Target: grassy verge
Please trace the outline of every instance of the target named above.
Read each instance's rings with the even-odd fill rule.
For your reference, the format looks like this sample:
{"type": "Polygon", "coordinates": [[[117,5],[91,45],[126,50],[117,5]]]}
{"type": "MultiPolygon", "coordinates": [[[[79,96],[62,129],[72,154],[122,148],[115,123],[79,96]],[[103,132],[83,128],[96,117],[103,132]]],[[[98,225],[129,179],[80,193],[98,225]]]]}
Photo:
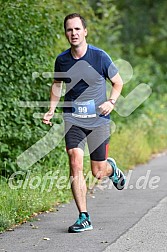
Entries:
{"type": "Polygon", "coordinates": [[[0,210],[0,232],[7,228],[13,225],[21,222],[28,219],[37,212],[41,212],[52,209],[54,205],[63,202],[67,203],[71,198],[70,184],[64,183],[62,179],[65,179],[65,176],[60,176],[58,179],[58,183],[56,183],[56,177],[53,171],[45,174],[36,173],[31,173],[31,171],[26,171],[23,177],[14,182],[13,180],[6,181],[1,179],[0,189],[1,187],[0,210]]]}
{"type": "MultiPolygon", "coordinates": [[[[29,218],[36,212],[46,211],[54,207],[57,203],[68,202],[72,197],[68,178],[69,176],[67,156],[64,151],[64,157],[60,165],[55,165],[51,159],[47,164],[47,167],[42,167],[41,172],[38,168],[36,171],[25,171],[15,175],[16,180],[8,180],[4,178],[1,178],[0,185],[0,190],[1,194],[0,201],[0,232],[15,224],[20,223],[29,218]]],[[[139,163],[143,163],[147,161],[152,153],[159,152],[167,148],[167,130],[166,132],[167,119],[165,107],[159,104],[158,108],[155,112],[155,106],[149,108],[148,112],[141,115],[127,123],[119,124],[116,129],[116,132],[112,135],[110,145],[110,156],[114,157],[117,161],[119,166],[128,169],[139,163]]],[[[88,158],[85,158],[85,175],[89,170],[89,162],[88,158]]]]}
{"type": "Polygon", "coordinates": [[[117,127],[115,132],[111,138],[110,149],[110,156],[114,157],[117,161],[118,165],[127,169],[131,168],[137,164],[145,163],[149,160],[151,155],[162,151],[167,149],[167,133],[166,129],[167,121],[167,113],[165,105],[165,101],[157,102],[157,104],[151,105],[149,107],[145,112],[140,114],[137,118],[126,123],[123,123],[123,125],[117,127]]]}

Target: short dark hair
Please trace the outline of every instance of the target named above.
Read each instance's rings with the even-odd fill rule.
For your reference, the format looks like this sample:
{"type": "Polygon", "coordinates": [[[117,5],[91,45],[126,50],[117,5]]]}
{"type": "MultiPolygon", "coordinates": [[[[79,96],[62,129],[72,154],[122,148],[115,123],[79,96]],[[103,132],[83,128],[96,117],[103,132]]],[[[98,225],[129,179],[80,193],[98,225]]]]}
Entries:
{"type": "Polygon", "coordinates": [[[84,30],[87,26],[86,21],[84,18],[84,16],[83,18],[80,14],[76,13],[72,13],[72,14],[67,15],[64,20],[64,30],[66,30],[66,24],[67,20],[72,19],[77,17],[80,18],[81,21],[84,28],[84,30]]]}

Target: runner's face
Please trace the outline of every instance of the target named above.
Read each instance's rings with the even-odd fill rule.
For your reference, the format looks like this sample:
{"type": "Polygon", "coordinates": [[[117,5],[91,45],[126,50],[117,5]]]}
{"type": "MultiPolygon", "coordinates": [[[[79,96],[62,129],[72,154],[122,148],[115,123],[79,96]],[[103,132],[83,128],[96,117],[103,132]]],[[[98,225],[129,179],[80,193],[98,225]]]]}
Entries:
{"type": "Polygon", "coordinates": [[[66,37],[68,40],[71,46],[78,47],[83,44],[86,40],[85,38],[87,34],[87,29],[84,29],[84,28],[80,19],[81,18],[75,17],[77,18],[69,19],[67,20],[66,25],[66,29],[65,33],[66,37]]]}

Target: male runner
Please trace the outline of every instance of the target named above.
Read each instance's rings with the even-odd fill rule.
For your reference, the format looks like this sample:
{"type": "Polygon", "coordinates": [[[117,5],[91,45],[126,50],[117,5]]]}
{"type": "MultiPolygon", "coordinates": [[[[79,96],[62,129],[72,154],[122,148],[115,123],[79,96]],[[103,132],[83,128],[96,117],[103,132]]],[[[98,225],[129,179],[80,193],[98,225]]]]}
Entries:
{"type": "Polygon", "coordinates": [[[83,161],[85,141],[87,141],[90,154],[91,167],[92,173],[97,179],[101,179],[107,176],[111,179],[115,187],[119,190],[123,189],[125,184],[125,177],[121,170],[118,168],[114,159],[108,157],[108,150],[110,131],[110,118],[109,114],[111,113],[123,87],[123,83],[117,69],[108,55],[102,50],[86,43],[87,30],[85,20],[80,14],[74,13],[65,17],[64,22],[65,35],[71,47],[59,55],[56,59],[55,64],[55,76],[51,91],[50,108],[48,112],[44,115],[43,122],[51,125],[50,119],[53,117],[55,109],[59,101],[61,94],[62,83],[65,82],[66,86],[66,93],[64,99],[64,109],[63,107],[66,136],[65,134],[65,139],[67,151],[69,157],[70,175],[72,179],[71,187],[73,194],[79,213],[79,217],[75,223],[69,227],[68,232],[75,233],[93,229],[93,227],[87,209],[86,198],[87,188],[83,173],[83,161]],[[110,97],[107,101],[106,92],[106,81],[107,77],[111,81],[112,87],[110,97]],[[63,73],[61,78],[56,73],[63,73]]]}

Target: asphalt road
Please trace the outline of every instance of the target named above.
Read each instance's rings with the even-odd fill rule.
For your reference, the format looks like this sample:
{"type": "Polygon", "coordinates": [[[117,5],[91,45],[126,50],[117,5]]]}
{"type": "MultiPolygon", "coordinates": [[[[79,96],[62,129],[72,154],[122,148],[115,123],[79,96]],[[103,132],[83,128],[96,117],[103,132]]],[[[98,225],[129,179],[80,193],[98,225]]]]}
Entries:
{"type": "Polygon", "coordinates": [[[14,229],[14,231],[6,232],[0,235],[0,251],[15,252],[30,252],[34,251],[57,252],[96,252],[101,251],[110,252],[121,252],[125,251],[136,252],[167,252],[167,155],[163,154],[151,160],[146,165],[140,165],[127,173],[127,181],[126,188],[122,191],[118,191],[108,183],[104,183],[102,187],[96,189],[93,195],[91,193],[88,197],[88,207],[94,228],[93,230],[77,234],[71,234],[67,233],[68,226],[74,223],[78,215],[74,202],[59,207],[57,211],[37,216],[40,220],[32,222],[28,222],[14,229]]]}

